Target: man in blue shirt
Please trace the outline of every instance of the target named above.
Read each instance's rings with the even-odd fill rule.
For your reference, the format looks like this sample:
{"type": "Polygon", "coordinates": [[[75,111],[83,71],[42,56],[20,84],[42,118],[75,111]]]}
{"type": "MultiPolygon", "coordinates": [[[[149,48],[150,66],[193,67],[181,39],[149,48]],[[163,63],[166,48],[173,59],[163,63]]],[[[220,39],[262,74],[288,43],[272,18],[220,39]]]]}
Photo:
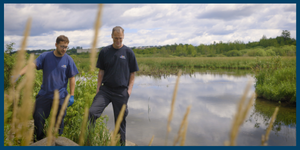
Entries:
{"type": "MultiPolygon", "coordinates": [[[[56,118],[57,118],[65,98],[68,94],[67,87],[69,79],[70,93],[71,97],[70,97],[68,106],[71,106],[74,102],[75,79],[75,75],[79,73],[73,60],[66,52],[68,48],[69,41],[68,37],[64,36],[65,35],[61,35],[57,37],[55,45],[57,50],[42,53],[36,60],[37,61],[31,65],[35,65],[37,70],[43,69],[43,80],[40,91],[36,97],[35,107],[33,115],[35,128],[34,129],[34,142],[42,139],[45,137],[44,128],[45,121],[49,116],[51,109],[53,101],[54,94],[54,90],[59,90],[59,107],[58,112],[56,118]]],[[[64,122],[64,118],[66,114],[66,110],[60,125],[59,131],[59,135],[63,134],[64,122]]],[[[20,72],[20,76],[26,73],[27,67],[26,65],[20,72]]]]}
{"type": "Polygon", "coordinates": [[[96,67],[99,68],[97,88],[97,93],[89,110],[89,120],[92,126],[93,127],[97,118],[99,118],[106,107],[111,101],[113,107],[115,123],[123,104],[126,104],[126,110],[123,119],[121,123],[119,132],[121,136],[120,137],[120,144],[125,147],[126,119],[125,119],[128,114],[127,103],[133,87],[135,75],[135,72],[139,70],[135,56],[133,50],[121,43],[124,37],[124,30],[121,26],[117,26],[113,28],[112,33],[113,44],[103,48],[99,54],[97,63],[96,67]]]}

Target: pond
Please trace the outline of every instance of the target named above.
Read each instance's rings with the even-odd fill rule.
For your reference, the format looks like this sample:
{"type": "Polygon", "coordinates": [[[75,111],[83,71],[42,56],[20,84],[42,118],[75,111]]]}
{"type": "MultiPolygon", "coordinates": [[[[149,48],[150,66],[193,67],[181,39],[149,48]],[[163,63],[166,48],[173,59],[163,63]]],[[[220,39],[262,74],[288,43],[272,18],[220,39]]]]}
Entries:
{"type": "MultiPolygon", "coordinates": [[[[185,144],[187,146],[223,146],[225,141],[229,140],[229,134],[238,103],[245,90],[247,83],[251,81],[251,89],[248,95],[248,99],[255,90],[254,86],[255,82],[253,75],[249,73],[241,73],[233,71],[220,72],[216,71],[203,71],[190,74],[183,74],[180,78],[173,118],[171,124],[172,129],[168,137],[167,143],[166,141],[168,117],[171,109],[171,102],[176,81],[177,75],[148,76],[142,75],[136,76],[134,86],[128,104],[129,113],[127,118],[126,139],[135,143],[139,146],[147,146],[154,134],[153,146],[173,145],[174,138],[176,137],[182,120],[186,111],[187,107],[191,105],[191,109],[188,118],[188,126],[185,144]]],[[[262,100],[256,99],[243,124],[240,128],[236,142],[238,146],[259,146],[261,143],[261,137],[266,131],[268,124],[277,104],[262,100]]],[[[270,146],[296,146],[296,107],[290,107],[280,106],[276,121],[270,134],[268,144],[270,146]]],[[[103,113],[110,118],[107,124],[109,129],[114,130],[113,112],[110,103],[103,113]]]]}

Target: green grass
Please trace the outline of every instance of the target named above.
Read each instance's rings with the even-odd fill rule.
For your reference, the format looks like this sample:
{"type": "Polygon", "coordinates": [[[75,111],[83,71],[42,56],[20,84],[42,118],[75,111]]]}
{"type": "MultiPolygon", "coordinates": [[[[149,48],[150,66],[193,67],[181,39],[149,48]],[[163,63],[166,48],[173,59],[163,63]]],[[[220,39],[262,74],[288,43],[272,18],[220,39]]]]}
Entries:
{"type": "MultiPolygon", "coordinates": [[[[250,69],[255,65],[257,64],[257,58],[255,57],[188,57],[166,58],[162,57],[154,58],[156,57],[152,58],[137,58],[137,61],[140,69],[139,74],[150,74],[153,72],[172,72],[172,70],[180,68],[183,69],[187,68],[191,71],[195,71],[195,68],[218,69],[250,69]]],[[[281,62],[285,65],[289,65],[293,66],[295,63],[296,57],[283,57],[281,62]]],[[[271,57],[259,57],[260,63],[262,64],[267,63],[268,59],[273,58],[271,57]]]]}
{"type": "Polygon", "coordinates": [[[255,83],[257,97],[258,96],[268,100],[280,102],[285,101],[285,102],[296,103],[296,62],[295,58],[291,58],[287,60],[280,57],[273,57],[271,58],[266,60],[262,63],[260,59],[257,59],[256,64],[254,64],[253,70],[255,71],[256,85],[255,83]]]}

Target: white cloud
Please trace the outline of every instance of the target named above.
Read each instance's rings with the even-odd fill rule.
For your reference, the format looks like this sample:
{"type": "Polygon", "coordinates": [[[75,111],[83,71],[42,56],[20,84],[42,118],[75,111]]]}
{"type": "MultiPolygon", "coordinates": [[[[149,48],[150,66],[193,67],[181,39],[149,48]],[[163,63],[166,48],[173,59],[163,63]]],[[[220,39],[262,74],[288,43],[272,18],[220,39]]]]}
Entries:
{"type": "Polygon", "coordinates": [[[135,8],[131,8],[131,9],[125,11],[121,16],[122,17],[135,17],[148,16],[154,13],[154,8],[148,5],[144,6],[135,8]]]}
{"type": "MultiPolygon", "coordinates": [[[[125,35],[124,44],[128,46],[162,45],[178,43],[198,45],[203,44],[208,44],[221,41],[225,42],[238,40],[244,42],[260,40],[263,35],[274,38],[281,35],[282,30],[289,30],[292,38],[296,38],[296,4],[105,4],[102,13],[102,27],[100,32],[99,47],[113,43],[110,36],[112,27],[119,25],[125,29],[125,35]]],[[[35,42],[29,42],[28,49],[48,49],[53,48],[53,44],[56,34],[60,34],[65,33],[75,46],[81,46],[89,49],[93,38],[93,28],[98,7],[96,4],[4,4],[4,43],[15,42],[18,46],[28,17],[33,19],[30,39],[35,42]]]]}

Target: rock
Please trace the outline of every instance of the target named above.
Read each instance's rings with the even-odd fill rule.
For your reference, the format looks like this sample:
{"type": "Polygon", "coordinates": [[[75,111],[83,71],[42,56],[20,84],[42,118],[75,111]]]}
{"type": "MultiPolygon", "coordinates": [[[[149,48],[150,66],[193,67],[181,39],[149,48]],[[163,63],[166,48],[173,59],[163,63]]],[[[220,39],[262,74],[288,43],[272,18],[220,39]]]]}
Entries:
{"type": "MultiPolygon", "coordinates": [[[[51,146],[79,146],[78,144],[67,138],[59,136],[59,137],[55,139],[55,141],[54,145],[51,146]]],[[[46,146],[47,144],[47,137],[30,145],[31,146],[46,146]]]]}
{"type": "Polygon", "coordinates": [[[126,141],[126,145],[124,146],[138,146],[136,144],[127,140],[126,141]]]}
{"type": "MultiPolygon", "coordinates": [[[[67,138],[59,136],[60,137],[56,138],[54,145],[51,146],[79,146],[78,144],[67,138]]],[[[47,144],[47,137],[30,145],[31,146],[46,146],[47,144]]],[[[126,146],[137,146],[136,144],[127,140],[126,141],[126,146]]]]}

